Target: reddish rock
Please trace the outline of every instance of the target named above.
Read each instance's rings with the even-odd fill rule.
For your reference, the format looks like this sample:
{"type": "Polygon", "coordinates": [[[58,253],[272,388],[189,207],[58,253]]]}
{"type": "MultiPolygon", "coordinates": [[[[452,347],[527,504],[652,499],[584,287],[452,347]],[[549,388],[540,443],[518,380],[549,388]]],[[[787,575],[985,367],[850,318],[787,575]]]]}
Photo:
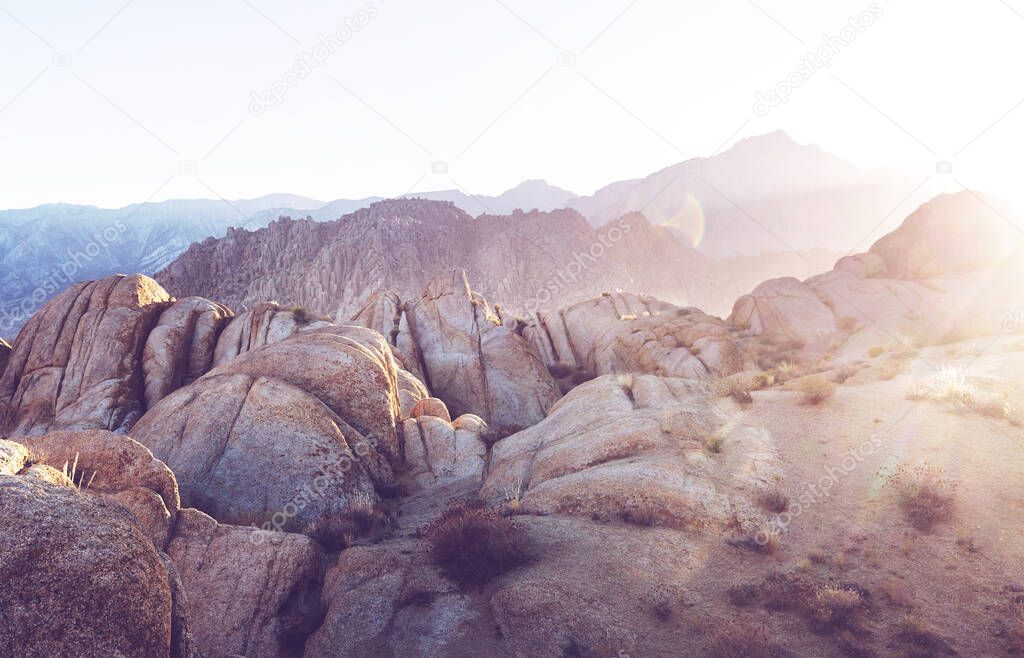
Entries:
{"type": "Polygon", "coordinates": [[[56,429],[88,429],[127,430],[145,409],[142,366],[143,347],[150,330],[171,298],[155,281],[142,275],[109,277],[100,281],[78,284],[50,301],[28,323],[21,332],[0,381],[0,430],[10,435],[40,434],[56,429]]]}

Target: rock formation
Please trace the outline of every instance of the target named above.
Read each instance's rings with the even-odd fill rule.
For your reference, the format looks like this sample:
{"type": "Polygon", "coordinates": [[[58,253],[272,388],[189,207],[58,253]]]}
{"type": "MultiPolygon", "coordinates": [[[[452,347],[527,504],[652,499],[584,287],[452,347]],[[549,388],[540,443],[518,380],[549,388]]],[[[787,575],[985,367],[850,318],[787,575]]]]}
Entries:
{"type": "Polygon", "coordinates": [[[48,303],[23,329],[12,351],[0,382],[0,428],[11,434],[40,434],[53,429],[96,429],[123,430],[132,425],[145,409],[142,363],[144,347],[148,333],[171,298],[148,276],[111,276],[100,281],[78,284],[48,303]]]}
{"type": "Polygon", "coordinates": [[[692,275],[703,268],[702,258],[667,229],[653,226],[640,215],[631,214],[596,230],[577,211],[517,212],[510,216],[483,215],[475,219],[449,202],[400,199],[376,203],[329,223],[284,218],[259,231],[230,230],[225,238],[197,243],[155,278],[177,296],[196,295],[221,301],[235,310],[251,309],[268,300],[285,300],[341,319],[353,316],[377,290],[394,290],[403,300],[417,297],[435,277],[456,268],[465,269],[478,290],[488,298],[501,301],[509,310],[518,313],[559,306],[621,287],[644,290],[670,299],[686,296],[703,283],[692,275]]]}
{"type": "Polygon", "coordinates": [[[481,497],[517,499],[523,511],[544,514],[566,514],[611,519],[650,516],[650,523],[702,531],[709,528],[724,529],[737,519],[754,527],[759,517],[753,499],[732,492],[770,487],[782,477],[770,435],[733,423],[703,382],[644,375],[604,376],[575,388],[553,407],[544,421],[494,445],[481,497]],[[713,436],[724,443],[724,456],[709,453],[704,444],[713,436]],[[718,489],[715,482],[729,482],[726,492],[718,489]]]}
{"type": "Polygon", "coordinates": [[[370,303],[353,319],[391,337],[393,344],[410,360],[416,361],[429,392],[442,399],[455,416],[469,413],[480,415],[497,434],[505,435],[538,422],[560,395],[555,383],[526,341],[512,329],[504,326],[483,297],[471,290],[464,270],[456,270],[435,278],[417,299],[403,303],[394,292],[382,293],[373,297],[370,303]]]}
{"type": "Polygon", "coordinates": [[[344,527],[330,523],[357,505],[377,505],[375,486],[391,483],[391,460],[397,463],[400,451],[397,425],[399,418],[395,367],[386,348],[376,352],[341,334],[303,333],[261,349],[247,352],[161,401],[138,422],[132,433],[176,472],[185,502],[223,521],[265,524],[277,514],[283,516],[282,529],[309,534],[328,544],[341,543],[344,527]]]}
{"type": "Polygon", "coordinates": [[[196,380],[214,365],[214,353],[222,330],[232,315],[231,311],[219,304],[201,298],[193,297],[177,301],[162,313],[156,326],[146,339],[142,365],[145,382],[145,400],[147,409],[175,390],[196,380]]]}
{"type": "Polygon", "coordinates": [[[591,376],[618,373],[648,373],[669,377],[700,378],[725,376],[746,369],[750,360],[734,336],[734,331],[722,321],[693,308],[680,308],[654,298],[627,293],[610,293],[554,312],[541,312],[527,320],[523,333],[548,366],[557,374],[561,371],[587,374],[591,376]]]}
{"type": "MultiPolygon", "coordinates": [[[[123,655],[170,656],[172,641],[172,593],[169,575],[156,548],[130,512],[118,505],[79,491],[77,481],[36,459],[32,450],[16,443],[0,440],[0,579],[4,584],[0,592],[0,655],[49,656],[65,654],[71,647],[79,647],[93,655],[123,655]]],[[[109,484],[123,475],[111,472],[109,484]]],[[[107,468],[120,466],[114,461],[107,468]]]]}
{"type": "Polygon", "coordinates": [[[2,377],[8,359],[11,351],[11,346],[4,340],[0,339],[0,377],[2,377]]]}

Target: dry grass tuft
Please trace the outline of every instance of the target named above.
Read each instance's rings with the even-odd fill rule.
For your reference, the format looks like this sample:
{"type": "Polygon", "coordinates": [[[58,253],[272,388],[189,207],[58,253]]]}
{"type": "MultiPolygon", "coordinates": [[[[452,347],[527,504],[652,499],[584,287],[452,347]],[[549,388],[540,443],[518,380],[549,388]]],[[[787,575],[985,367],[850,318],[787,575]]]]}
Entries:
{"type": "Polygon", "coordinates": [[[425,529],[424,534],[429,544],[432,558],[440,566],[447,577],[458,583],[464,588],[481,588],[494,578],[516,567],[530,562],[533,557],[524,532],[512,521],[489,509],[460,504],[451,507],[425,529]]]}
{"type": "Polygon", "coordinates": [[[945,403],[958,412],[971,411],[987,417],[1003,419],[1016,426],[1022,422],[1016,407],[1010,400],[1007,392],[984,390],[979,384],[967,378],[963,370],[955,366],[945,365],[940,368],[939,374],[927,383],[915,382],[906,396],[910,400],[931,400],[945,403]]]}
{"type": "Polygon", "coordinates": [[[818,405],[834,397],[836,390],[836,385],[821,375],[812,375],[797,380],[794,384],[795,389],[801,394],[801,401],[805,404],[814,405],[818,405]]]}
{"type": "Polygon", "coordinates": [[[954,515],[957,484],[944,476],[942,468],[923,465],[911,469],[901,466],[890,481],[898,487],[899,505],[907,521],[914,527],[923,532],[929,532],[938,524],[950,521],[954,515]]]}
{"type": "Polygon", "coordinates": [[[712,658],[780,658],[791,654],[781,647],[770,643],[764,628],[753,629],[735,624],[731,624],[720,629],[711,634],[706,655],[712,658]]]}
{"type": "Polygon", "coordinates": [[[84,471],[80,472],[77,469],[79,458],[79,453],[76,453],[73,463],[69,466],[69,462],[66,460],[61,471],[65,478],[70,481],[72,487],[78,491],[87,490],[90,488],[97,473],[95,470],[87,482],[85,478],[86,474],[84,471]]]}

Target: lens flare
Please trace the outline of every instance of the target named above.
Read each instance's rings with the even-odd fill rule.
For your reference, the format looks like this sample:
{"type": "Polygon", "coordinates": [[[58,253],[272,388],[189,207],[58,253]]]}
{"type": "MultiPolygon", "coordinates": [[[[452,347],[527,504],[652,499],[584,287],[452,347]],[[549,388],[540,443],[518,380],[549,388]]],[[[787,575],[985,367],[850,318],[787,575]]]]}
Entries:
{"type": "Polygon", "coordinates": [[[686,236],[694,248],[700,247],[706,233],[706,218],[701,204],[692,193],[688,193],[680,209],[674,216],[663,222],[662,225],[686,236]]]}

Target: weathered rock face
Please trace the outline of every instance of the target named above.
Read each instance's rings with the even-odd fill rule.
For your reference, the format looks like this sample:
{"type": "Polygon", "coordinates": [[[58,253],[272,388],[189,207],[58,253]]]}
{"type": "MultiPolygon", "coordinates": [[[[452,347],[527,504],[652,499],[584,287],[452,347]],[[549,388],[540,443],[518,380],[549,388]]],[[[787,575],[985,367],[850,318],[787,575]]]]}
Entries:
{"type": "Polygon", "coordinates": [[[347,529],[343,521],[354,507],[371,509],[379,503],[375,488],[392,482],[392,466],[402,459],[398,425],[401,415],[396,367],[387,344],[379,334],[359,326],[322,326],[244,353],[161,401],[141,419],[132,434],[176,473],[185,504],[201,509],[223,522],[267,524],[291,532],[303,532],[331,546],[341,542],[347,529]]]}
{"type": "Polygon", "coordinates": [[[4,340],[0,339],[0,377],[2,377],[5,368],[11,351],[11,346],[4,340]]]}
{"type": "Polygon", "coordinates": [[[529,319],[523,333],[548,366],[596,375],[619,373],[647,373],[670,377],[697,378],[728,375],[745,369],[749,364],[749,355],[745,354],[726,323],[692,308],[684,309],[653,298],[626,293],[609,294],[551,313],[542,312],[529,319]]]}
{"type": "Polygon", "coordinates": [[[385,546],[357,547],[344,551],[325,576],[323,600],[327,612],[323,624],[307,641],[305,654],[307,658],[340,658],[359,655],[431,656],[450,655],[501,655],[495,646],[488,654],[486,638],[474,635],[473,619],[479,615],[471,609],[471,599],[432,568],[420,542],[406,540],[385,546]],[[475,644],[476,654],[470,647],[475,644]]]}
{"type": "Polygon", "coordinates": [[[57,432],[37,437],[23,437],[18,440],[35,455],[34,461],[61,470],[65,464],[75,471],[75,482],[89,494],[117,504],[131,512],[159,550],[164,550],[171,535],[180,505],[179,492],[174,476],[166,465],[156,459],[146,447],[128,437],[107,431],[57,432]]]}
{"type": "Polygon", "coordinates": [[[216,303],[201,298],[193,297],[177,301],[162,313],[156,326],[149,334],[146,340],[142,364],[145,382],[145,399],[147,408],[152,406],[175,390],[194,381],[210,370],[213,365],[215,348],[221,331],[233,315],[230,310],[216,303]]]}
{"type": "Polygon", "coordinates": [[[246,309],[270,299],[287,300],[339,318],[351,317],[379,290],[392,289],[403,299],[414,299],[434,278],[456,268],[465,269],[481,293],[520,314],[540,308],[554,308],[599,294],[602,289],[639,288],[664,296],[679,294],[694,280],[692,272],[702,266],[703,257],[664,228],[654,227],[639,215],[611,222],[602,230],[593,229],[582,215],[572,210],[517,212],[510,216],[483,215],[475,219],[450,203],[417,199],[399,199],[376,203],[332,222],[282,219],[256,232],[232,230],[224,238],[196,244],[155,277],[175,295],[196,295],[219,300],[235,309],[246,309]],[[659,268],[650,267],[650,254],[658,254],[659,268]]]}
{"type": "Polygon", "coordinates": [[[144,345],[150,329],[170,300],[166,292],[153,280],[141,275],[109,277],[100,281],[78,284],[50,302],[30,320],[19,336],[0,381],[0,430],[12,435],[41,434],[54,429],[93,429],[126,430],[144,410],[142,362],[144,345]]]}
{"type": "Polygon", "coordinates": [[[283,340],[303,329],[312,328],[329,324],[318,317],[311,317],[301,310],[283,308],[273,302],[266,302],[257,305],[249,311],[242,313],[230,322],[217,341],[213,365],[220,366],[242,353],[283,340]]]}
{"type": "Polygon", "coordinates": [[[774,484],[781,474],[771,436],[762,431],[749,431],[729,419],[704,384],[690,380],[645,376],[605,376],[579,386],[556,404],[543,422],[494,444],[481,497],[520,499],[524,511],[614,519],[644,514],[659,525],[700,530],[727,527],[737,520],[755,522],[758,518],[751,492],[774,484]],[[708,453],[704,443],[713,436],[722,442],[721,454],[708,453]]]}
{"type": "Polygon", "coordinates": [[[838,318],[811,286],[793,278],[784,278],[764,282],[751,293],[738,299],[729,318],[731,324],[756,334],[780,334],[806,343],[836,333],[838,318]]]}
{"type": "Polygon", "coordinates": [[[356,502],[375,502],[374,477],[383,480],[389,476],[389,469],[370,443],[319,400],[297,387],[275,378],[214,372],[163,400],[140,420],[132,434],[176,473],[185,504],[198,508],[227,523],[264,525],[277,517],[280,529],[292,532],[304,532],[332,545],[341,539],[321,519],[340,518],[356,502]]]}
{"type": "Polygon", "coordinates": [[[178,570],[191,607],[193,635],[203,655],[211,657],[244,656],[273,658],[301,655],[302,642],[319,624],[322,617],[319,600],[323,555],[316,543],[301,535],[221,525],[197,510],[187,509],[181,512],[176,532],[167,552],[178,570]]]}
{"type": "Polygon", "coordinates": [[[455,271],[432,282],[418,300],[406,305],[410,335],[421,356],[425,380],[433,394],[441,398],[455,415],[470,413],[480,416],[500,434],[535,424],[561,395],[546,368],[524,339],[508,327],[502,326],[483,298],[471,291],[464,271],[455,271]]]}
{"type": "Polygon", "coordinates": [[[463,480],[480,481],[486,464],[487,448],[483,436],[486,432],[486,424],[478,417],[470,415],[461,416],[453,422],[447,419],[448,411],[441,405],[439,409],[435,406],[431,414],[422,409],[420,415],[403,420],[404,452],[405,462],[411,477],[416,484],[423,487],[444,485],[463,480]]]}
{"type": "Polygon", "coordinates": [[[0,473],[0,558],[0,656],[62,656],[71,651],[89,656],[171,656],[172,637],[172,596],[166,568],[153,544],[127,511],[70,487],[37,476],[39,467],[25,468],[28,450],[0,441],[0,464],[4,465],[0,473]]]}

